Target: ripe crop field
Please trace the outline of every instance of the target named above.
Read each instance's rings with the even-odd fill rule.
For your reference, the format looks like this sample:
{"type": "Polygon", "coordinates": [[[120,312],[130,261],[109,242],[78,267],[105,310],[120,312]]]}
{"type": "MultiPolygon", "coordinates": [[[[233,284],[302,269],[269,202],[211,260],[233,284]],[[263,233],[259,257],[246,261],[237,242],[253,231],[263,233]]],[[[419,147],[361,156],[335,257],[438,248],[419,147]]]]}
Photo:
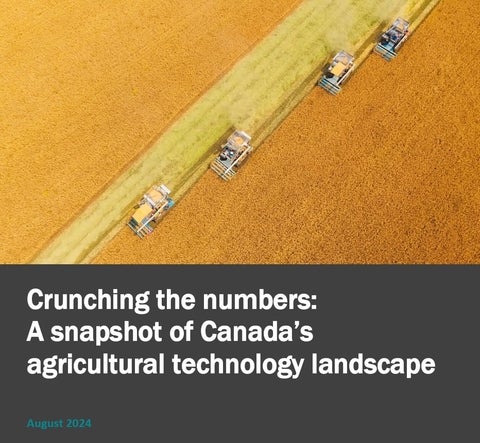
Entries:
{"type": "Polygon", "coordinates": [[[136,158],[200,95],[229,70],[231,66],[289,14],[302,0],[237,0],[233,8],[230,0],[206,0],[191,2],[180,0],[108,0],[100,2],[45,0],[41,2],[0,0],[0,192],[2,200],[0,243],[0,263],[27,262],[80,213],[109,183],[136,158]]]}
{"type": "MultiPolygon", "coordinates": [[[[179,199],[205,170],[214,145],[232,126],[241,127],[254,134],[257,142],[266,136],[301,97],[305,80],[320,67],[331,51],[341,44],[353,51],[362,46],[368,38],[382,23],[385,18],[404,9],[409,14],[437,0],[345,0],[340,3],[327,0],[304,0],[293,12],[190,107],[140,156],[132,161],[125,170],[114,178],[90,204],[35,257],[34,263],[69,263],[89,260],[114,234],[140,195],[155,182],[161,181],[167,184],[179,199]]],[[[230,38],[236,38],[233,33],[230,38]]]]}
{"type": "Polygon", "coordinates": [[[373,53],[351,78],[339,96],[332,97],[318,87],[303,101],[252,157],[231,182],[225,183],[209,171],[164,219],[158,229],[145,240],[139,240],[125,227],[96,259],[97,263],[434,263],[480,263],[480,188],[477,183],[480,176],[480,86],[478,77],[472,75],[471,62],[478,58],[479,50],[472,35],[480,16],[472,1],[443,0],[406,43],[397,58],[389,64],[373,53]]]}

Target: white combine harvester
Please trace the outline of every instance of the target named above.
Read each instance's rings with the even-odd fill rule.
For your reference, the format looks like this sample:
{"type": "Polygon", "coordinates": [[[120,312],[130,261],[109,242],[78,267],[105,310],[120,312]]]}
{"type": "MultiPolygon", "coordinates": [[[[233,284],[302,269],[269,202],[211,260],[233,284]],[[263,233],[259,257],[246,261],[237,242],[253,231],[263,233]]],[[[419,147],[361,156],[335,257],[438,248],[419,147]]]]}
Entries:
{"type": "Polygon", "coordinates": [[[130,219],[127,224],[133,231],[137,235],[141,238],[151,233],[155,228],[157,223],[170,208],[174,205],[174,201],[169,196],[171,191],[163,184],[159,186],[152,186],[135,207],[136,210],[130,219]]]}
{"type": "Polygon", "coordinates": [[[390,61],[397,56],[398,51],[408,37],[409,33],[409,21],[399,17],[394,22],[388,29],[387,31],[382,34],[378,43],[374,48],[374,52],[382,56],[385,60],[390,61]]]}
{"type": "Polygon", "coordinates": [[[332,61],[328,66],[324,73],[318,82],[318,85],[333,95],[337,95],[341,90],[342,86],[353,71],[355,65],[354,62],[354,56],[345,51],[341,51],[336,54],[332,61]]]}
{"type": "Polygon", "coordinates": [[[235,130],[230,136],[225,144],[222,145],[220,153],[217,157],[211,164],[211,169],[216,172],[219,176],[225,180],[230,180],[236,173],[239,167],[246,159],[248,155],[253,149],[253,148],[250,144],[251,137],[243,131],[235,130]]]}

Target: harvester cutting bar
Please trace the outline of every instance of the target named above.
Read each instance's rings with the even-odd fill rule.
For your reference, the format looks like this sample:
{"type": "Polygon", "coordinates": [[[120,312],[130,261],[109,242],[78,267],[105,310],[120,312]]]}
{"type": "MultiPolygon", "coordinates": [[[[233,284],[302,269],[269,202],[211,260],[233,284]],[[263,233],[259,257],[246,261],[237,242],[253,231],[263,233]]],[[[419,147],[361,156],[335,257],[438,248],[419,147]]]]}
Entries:
{"type": "Polygon", "coordinates": [[[153,232],[153,228],[150,224],[150,222],[154,220],[156,221],[167,206],[168,202],[166,202],[158,208],[153,214],[138,227],[135,231],[135,233],[141,237],[142,237],[149,234],[153,232]],[[139,234],[143,234],[144,235],[139,235],[139,234]]]}
{"type": "Polygon", "coordinates": [[[330,82],[325,77],[321,79],[319,85],[328,92],[334,95],[336,95],[340,92],[341,88],[338,86],[330,82]]]}
{"type": "Polygon", "coordinates": [[[224,175],[232,177],[235,175],[234,167],[238,167],[246,158],[248,154],[252,148],[248,146],[248,148],[244,150],[240,156],[228,167],[224,174],[224,175]],[[234,173],[233,174],[233,175],[230,174],[234,173]]]}
{"type": "Polygon", "coordinates": [[[236,172],[230,167],[228,167],[221,162],[217,157],[212,163],[211,165],[211,169],[215,172],[223,179],[228,181],[229,180],[235,176],[236,172]]]}
{"type": "Polygon", "coordinates": [[[128,223],[128,225],[133,232],[139,237],[142,238],[152,232],[153,230],[150,226],[146,225],[140,228],[139,227],[132,218],[128,223]]]}
{"type": "Polygon", "coordinates": [[[398,55],[395,52],[391,51],[383,46],[379,44],[377,44],[374,49],[374,52],[378,54],[384,58],[385,60],[390,61],[398,55]]]}
{"type": "Polygon", "coordinates": [[[149,225],[144,225],[143,227],[139,228],[135,227],[133,223],[129,222],[128,225],[134,232],[138,237],[142,238],[151,233],[152,231],[153,233],[153,228],[149,225]]]}

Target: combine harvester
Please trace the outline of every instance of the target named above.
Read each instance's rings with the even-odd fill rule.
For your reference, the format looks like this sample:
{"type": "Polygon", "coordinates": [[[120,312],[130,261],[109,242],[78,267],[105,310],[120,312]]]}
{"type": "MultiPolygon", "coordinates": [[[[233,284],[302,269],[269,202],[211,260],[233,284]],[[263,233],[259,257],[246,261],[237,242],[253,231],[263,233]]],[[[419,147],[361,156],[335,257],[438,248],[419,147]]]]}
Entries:
{"type": "Polygon", "coordinates": [[[226,143],[222,145],[220,153],[210,166],[212,170],[218,174],[223,180],[230,180],[236,173],[241,164],[245,161],[248,155],[254,148],[249,144],[251,137],[243,131],[235,130],[229,137],[226,143]]]}
{"type": "Polygon", "coordinates": [[[341,86],[347,79],[353,71],[354,67],[354,57],[350,54],[344,51],[337,53],[318,82],[318,85],[333,95],[337,95],[341,90],[341,86]]]}
{"type": "Polygon", "coordinates": [[[374,49],[374,52],[382,56],[385,60],[390,61],[397,56],[397,52],[406,40],[409,32],[409,22],[402,18],[397,18],[394,22],[381,37],[374,49]]]}
{"type": "Polygon", "coordinates": [[[136,210],[130,219],[127,224],[133,231],[137,235],[141,238],[151,233],[154,229],[157,223],[170,208],[174,205],[174,201],[169,197],[170,191],[164,184],[157,186],[153,186],[143,197],[135,207],[136,210]]]}

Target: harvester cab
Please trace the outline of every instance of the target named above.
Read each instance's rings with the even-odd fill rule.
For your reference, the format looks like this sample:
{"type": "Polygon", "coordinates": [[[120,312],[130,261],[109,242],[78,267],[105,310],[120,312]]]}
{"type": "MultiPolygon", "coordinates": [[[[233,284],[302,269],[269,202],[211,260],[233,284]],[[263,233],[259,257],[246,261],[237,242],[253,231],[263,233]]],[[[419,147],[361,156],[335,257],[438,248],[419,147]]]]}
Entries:
{"type": "Polygon", "coordinates": [[[409,22],[402,18],[397,18],[387,31],[383,33],[373,51],[382,56],[385,60],[389,61],[396,57],[398,51],[408,37],[409,27],[409,22]]]}
{"type": "Polygon", "coordinates": [[[171,191],[163,184],[159,186],[153,185],[135,207],[136,210],[127,223],[134,233],[141,238],[151,233],[155,228],[157,223],[170,208],[174,205],[174,201],[169,196],[171,191]]]}
{"type": "Polygon", "coordinates": [[[253,148],[250,144],[251,137],[243,131],[235,130],[229,137],[226,143],[221,146],[220,153],[210,165],[211,169],[219,175],[223,180],[230,180],[236,173],[241,164],[245,161],[248,155],[253,149],[253,148]]]}
{"type": "Polygon", "coordinates": [[[343,84],[354,70],[354,56],[344,51],[337,53],[318,82],[318,85],[333,95],[337,95],[340,91],[343,84]]]}

